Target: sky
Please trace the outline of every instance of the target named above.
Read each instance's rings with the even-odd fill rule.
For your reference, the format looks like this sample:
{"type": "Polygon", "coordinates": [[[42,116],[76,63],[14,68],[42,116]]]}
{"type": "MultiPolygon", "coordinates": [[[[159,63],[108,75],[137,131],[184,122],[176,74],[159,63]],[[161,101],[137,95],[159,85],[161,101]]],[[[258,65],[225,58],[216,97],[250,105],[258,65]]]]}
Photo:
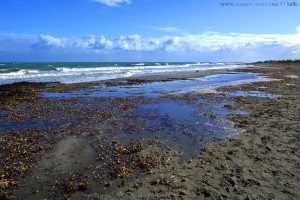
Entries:
{"type": "Polygon", "coordinates": [[[265,0],[139,0],[0,0],[0,62],[51,62],[72,61],[77,62],[81,61],[88,62],[138,62],[143,61],[164,62],[178,61],[213,62],[274,60],[283,59],[300,59],[300,1],[265,0]]]}

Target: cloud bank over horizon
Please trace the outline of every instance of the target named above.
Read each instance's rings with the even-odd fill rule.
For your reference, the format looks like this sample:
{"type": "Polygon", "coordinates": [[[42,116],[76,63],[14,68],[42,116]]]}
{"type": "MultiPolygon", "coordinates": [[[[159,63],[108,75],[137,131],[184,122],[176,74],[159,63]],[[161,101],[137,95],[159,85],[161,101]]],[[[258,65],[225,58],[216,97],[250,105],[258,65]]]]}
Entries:
{"type": "Polygon", "coordinates": [[[137,34],[125,36],[122,35],[114,39],[109,39],[102,35],[96,36],[92,34],[81,38],[62,38],[44,34],[39,35],[5,34],[0,34],[0,61],[27,61],[26,58],[36,61],[134,61],[230,61],[253,61],[273,59],[300,59],[300,26],[297,26],[295,34],[253,34],[231,33],[211,32],[209,31],[198,34],[189,34],[178,36],[165,36],[157,38],[145,38],[137,34]]]}

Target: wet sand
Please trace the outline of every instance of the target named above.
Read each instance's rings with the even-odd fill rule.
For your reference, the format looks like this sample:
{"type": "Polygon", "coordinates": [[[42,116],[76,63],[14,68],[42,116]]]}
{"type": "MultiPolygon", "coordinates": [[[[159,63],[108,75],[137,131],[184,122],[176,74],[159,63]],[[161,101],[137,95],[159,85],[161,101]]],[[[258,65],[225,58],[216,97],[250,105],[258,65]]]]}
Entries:
{"type": "MultiPolygon", "coordinates": [[[[7,111],[0,118],[7,120],[15,120],[24,124],[12,131],[7,131],[0,138],[1,147],[0,154],[1,158],[0,185],[2,199],[8,199],[14,197],[21,199],[220,199],[300,199],[299,186],[299,145],[300,120],[299,111],[300,63],[259,63],[257,68],[242,69],[235,71],[261,73],[278,80],[263,82],[259,82],[218,88],[217,93],[199,94],[185,94],[152,99],[146,98],[130,98],[60,99],[42,98],[36,94],[45,91],[68,91],[78,88],[87,88],[96,83],[74,85],[50,84],[28,84],[24,83],[1,86],[1,110],[7,111]],[[198,101],[199,98],[222,105],[232,113],[227,116],[241,133],[222,140],[218,137],[208,140],[214,136],[198,138],[201,145],[198,155],[181,159],[184,149],[172,145],[168,137],[162,142],[154,135],[161,131],[163,135],[167,126],[169,132],[180,132],[173,144],[183,142],[183,137],[194,138],[192,128],[183,123],[184,127],[175,126],[167,115],[160,116],[152,110],[142,113],[134,113],[134,109],[141,110],[142,105],[157,104],[161,102],[183,103],[198,108],[195,110],[203,113],[208,106],[198,101]],[[250,91],[258,91],[278,95],[278,98],[265,98],[246,95],[250,91]],[[232,96],[226,94],[238,91],[246,92],[244,96],[232,96]],[[246,111],[246,114],[234,114],[236,110],[246,111]],[[158,123],[150,124],[156,119],[164,119],[158,123]],[[149,128],[147,134],[138,134],[146,131],[145,127],[149,128]]],[[[137,84],[146,81],[159,81],[144,77],[126,82],[122,81],[114,81],[105,84],[137,84]]],[[[208,110],[203,119],[210,120],[220,117],[208,110]]],[[[172,79],[189,78],[187,74],[183,76],[170,77],[166,76],[159,78],[165,81],[172,79]]]]}

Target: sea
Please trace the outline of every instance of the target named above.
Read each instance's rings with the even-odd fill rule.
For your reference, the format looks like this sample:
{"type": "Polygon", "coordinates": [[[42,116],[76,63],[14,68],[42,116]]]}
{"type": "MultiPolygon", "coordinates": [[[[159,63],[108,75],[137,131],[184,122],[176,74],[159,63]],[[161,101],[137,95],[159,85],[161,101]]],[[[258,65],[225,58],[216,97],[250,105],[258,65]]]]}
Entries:
{"type": "Polygon", "coordinates": [[[167,74],[171,74],[181,72],[206,71],[211,70],[228,70],[246,67],[247,65],[243,63],[208,62],[40,62],[42,63],[34,62],[0,62],[0,85],[21,82],[58,82],[70,84],[71,83],[78,83],[96,81],[130,77],[167,74]]]}

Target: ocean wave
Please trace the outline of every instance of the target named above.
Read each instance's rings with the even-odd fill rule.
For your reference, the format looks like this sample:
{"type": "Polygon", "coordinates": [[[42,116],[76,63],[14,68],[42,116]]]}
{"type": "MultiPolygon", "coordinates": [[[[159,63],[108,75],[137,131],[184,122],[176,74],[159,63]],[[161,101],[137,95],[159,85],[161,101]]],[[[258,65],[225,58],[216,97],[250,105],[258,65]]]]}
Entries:
{"type": "Polygon", "coordinates": [[[144,66],[146,64],[144,63],[133,63],[135,64],[131,64],[131,66],[144,66]]]}
{"type": "Polygon", "coordinates": [[[14,68],[10,68],[12,69],[0,69],[0,73],[7,73],[16,72],[22,69],[14,68]]]}
{"type": "Polygon", "coordinates": [[[15,68],[7,69],[0,69],[0,84],[4,84],[22,81],[39,82],[55,82],[70,83],[85,82],[111,79],[128,77],[133,76],[141,76],[162,74],[171,73],[183,72],[204,71],[208,70],[229,69],[234,69],[242,65],[237,65],[222,63],[188,63],[180,64],[158,65],[152,62],[152,65],[124,66],[116,66],[112,64],[111,67],[78,67],[80,68],[72,67],[60,67],[44,69],[19,69],[15,68]]]}
{"type": "Polygon", "coordinates": [[[28,70],[30,69],[20,69],[14,68],[16,69],[12,68],[14,69],[4,69],[0,70],[0,72],[3,74],[0,76],[16,76],[20,75],[33,74],[39,73],[39,70],[32,69],[28,70]]]}

